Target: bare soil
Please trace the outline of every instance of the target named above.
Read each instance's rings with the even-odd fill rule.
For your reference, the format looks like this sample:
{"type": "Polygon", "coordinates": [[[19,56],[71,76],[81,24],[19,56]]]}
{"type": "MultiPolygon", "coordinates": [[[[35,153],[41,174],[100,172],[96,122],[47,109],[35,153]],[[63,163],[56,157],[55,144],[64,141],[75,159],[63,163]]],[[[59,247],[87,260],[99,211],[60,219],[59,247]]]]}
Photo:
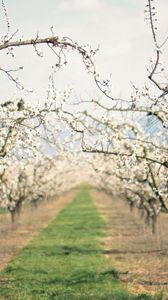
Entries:
{"type": "Polygon", "coordinates": [[[116,198],[105,194],[102,192],[93,191],[92,195],[97,206],[109,224],[107,235],[102,242],[104,248],[104,252],[111,261],[111,266],[116,268],[120,273],[120,279],[127,284],[131,291],[140,293],[147,292],[156,292],[163,290],[165,294],[165,299],[168,299],[168,216],[163,214],[159,218],[157,226],[157,234],[153,235],[150,228],[144,222],[136,209],[132,212],[131,212],[127,203],[122,200],[116,198]]]}
{"type": "Polygon", "coordinates": [[[57,216],[61,209],[62,209],[69,203],[73,200],[77,190],[73,190],[65,195],[57,198],[54,198],[49,201],[43,202],[39,204],[37,208],[24,208],[16,224],[12,225],[9,214],[0,215],[0,271],[20,252],[22,248],[26,246],[30,241],[36,237],[41,229],[47,227],[52,220],[57,216]]]}

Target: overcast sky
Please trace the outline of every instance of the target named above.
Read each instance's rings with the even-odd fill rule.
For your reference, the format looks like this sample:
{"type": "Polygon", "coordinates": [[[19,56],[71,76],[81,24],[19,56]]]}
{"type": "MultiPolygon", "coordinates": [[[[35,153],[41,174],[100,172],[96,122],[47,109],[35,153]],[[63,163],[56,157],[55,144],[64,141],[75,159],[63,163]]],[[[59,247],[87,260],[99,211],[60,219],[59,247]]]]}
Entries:
{"type": "MultiPolygon", "coordinates": [[[[19,28],[19,32],[15,39],[22,37],[27,38],[35,37],[38,31],[40,37],[51,36],[50,27],[53,26],[55,30],[55,34],[61,37],[67,36],[77,41],[83,45],[88,43],[94,48],[100,45],[100,50],[96,57],[96,63],[99,73],[106,78],[111,72],[112,76],[112,87],[116,96],[124,97],[130,94],[131,87],[130,83],[131,81],[140,87],[146,81],[147,75],[146,68],[154,49],[151,36],[150,28],[145,19],[144,9],[147,1],[141,0],[35,0],[24,1],[22,0],[6,0],[9,15],[11,23],[11,33],[19,28]]],[[[25,48],[15,50],[15,58],[10,58],[3,52],[0,53],[1,67],[8,68],[24,65],[24,70],[20,73],[20,77],[25,87],[34,90],[33,94],[25,96],[35,102],[40,101],[45,99],[48,79],[52,65],[55,61],[55,57],[44,46],[45,59],[37,57],[33,50],[25,48]]],[[[69,64],[56,74],[56,87],[60,90],[71,86],[83,97],[94,96],[97,90],[91,77],[87,75],[82,64],[79,56],[69,52],[68,57],[69,64]]],[[[161,41],[168,31],[168,23],[167,19],[168,5],[168,0],[156,0],[156,4],[158,15],[161,41]]],[[[11,97],[15,94],[24,96],[24,92],[17,91],[13,83],[8,80],[4,75],[0,74],[1,84],[0,83],[1,97],[1,101],[11,97]]],[[[3,12],[1,10],[0,19],[1,36],[5,33],[5,24],[3,12]]]]}

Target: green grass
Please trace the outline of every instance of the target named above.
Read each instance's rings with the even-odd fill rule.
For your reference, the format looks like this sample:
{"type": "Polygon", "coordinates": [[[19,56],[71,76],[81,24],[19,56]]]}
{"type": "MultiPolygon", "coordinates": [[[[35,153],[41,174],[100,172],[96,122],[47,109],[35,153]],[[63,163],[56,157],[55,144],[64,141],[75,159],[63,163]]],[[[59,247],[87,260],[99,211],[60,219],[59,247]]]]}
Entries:
{"type": "Polygon", "coordinates": [[[70,205],[63,209],[59,215],[47,228],[42,230],[37,238],[16,257],[0,275],[0,296],[10,300],[43,300],[47,299],[70,300],[143,300],[155,299],[146,295],[133,296],[129,294],[119,281],[117,271],[110,268],[108,260],[103,256],[100,244],[100,239],[105,233],[106,225],[93,203],[88,188],[83,188],[70,205]]]}
{"type": "Polygon", "coordinates": [[[7,213],[8,212],[7,208],[0,207],[0,215],[3,214],[7,213]]]}

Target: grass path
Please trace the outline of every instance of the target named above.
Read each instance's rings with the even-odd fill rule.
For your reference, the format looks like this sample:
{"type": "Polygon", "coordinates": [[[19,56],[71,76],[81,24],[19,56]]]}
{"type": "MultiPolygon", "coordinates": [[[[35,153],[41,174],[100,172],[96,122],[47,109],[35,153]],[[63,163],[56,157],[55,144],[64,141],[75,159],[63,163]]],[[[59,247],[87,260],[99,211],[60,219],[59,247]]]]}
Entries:
{"type": "Polygon", "coordinates": [[[100,241],[105,233],[106,225],[93,203],[88,189],[84,188],[75,198],[74,201],[61,211],[58,217],[33,240],[8,266],[0,275],[0,296],[5,299],[12,300],[44,300],[48,299],[67,300],[141,300],[155,299],[144,295],[134,296],[129,294],[120,284],[117,273],[114,269],[109,268],[109,264],[100,247],[100,241]]]}
{"type": "Polygon", "coordinates": [[[47,227],[52,220],[54,220],[62,208],[63,209],[69,203],[73,200],[74,197],[77,193],[77,189],[59,197],[51,199],[48,201],[44,201],[40,203],[37,208],[32,209],[25,206],[20,216],[15,225],[12,225],[9,213],[0,214],[0,271],[4,269],[13,258],[27,245],[36,237],[41,229],[47,227]]]}

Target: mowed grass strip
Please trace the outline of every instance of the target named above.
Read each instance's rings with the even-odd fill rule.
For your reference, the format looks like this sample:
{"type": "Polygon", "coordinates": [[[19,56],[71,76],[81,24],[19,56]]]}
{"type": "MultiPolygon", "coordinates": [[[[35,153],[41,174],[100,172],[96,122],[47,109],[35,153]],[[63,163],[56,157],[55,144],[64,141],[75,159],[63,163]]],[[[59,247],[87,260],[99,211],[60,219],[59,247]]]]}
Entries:
{"type": "Polygon", "coordinates": [[[42,230],[37,238],[16,257],[0,275],[0,298],[12,300],[32,300],[59,299],[76,300],[113,300],[140,300],[155,299],[145,295],[134,296],[129,294],[121,285],[119,281],[117,272],[109,267],[108,260],[103,256],[100,244],[100,239],[105,233],[106,225],[93,203],[88,188],[83,188],[71,204],[61,211],[59,215],[47,228],[42,230]]]}

